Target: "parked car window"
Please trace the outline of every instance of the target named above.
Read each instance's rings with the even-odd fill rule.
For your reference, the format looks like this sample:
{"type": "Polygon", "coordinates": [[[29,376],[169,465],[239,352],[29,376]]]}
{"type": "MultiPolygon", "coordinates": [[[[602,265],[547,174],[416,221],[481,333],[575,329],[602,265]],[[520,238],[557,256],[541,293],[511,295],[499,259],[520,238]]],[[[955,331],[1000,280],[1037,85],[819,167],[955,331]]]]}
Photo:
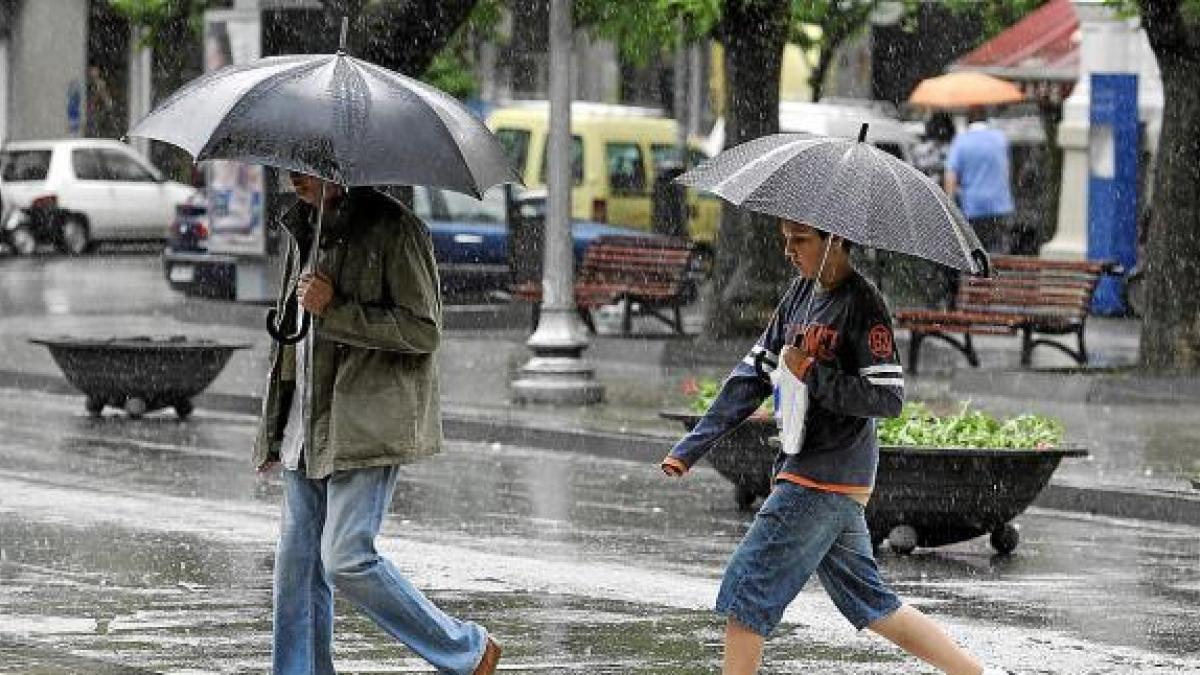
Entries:
{"type": "Polygon", "coordinates": [[[483,200],[478,200],[464,194],[450,191],[442,191],[447,216],[450,220],[466,222],[499,223],[505,223],[505,205],[503,188],[491,189],[484,194],[483,200]]]}
{"type": "MultiPolygon", "coordinates": [[[[582,184],[583,180],[583,144],[581,136],[572,136],[571,155],[571,166],[572,184],[578,186],[582,184]]],[[[544,150],[540,174],[540,181],[543,185],[547,184],[547,170],[548,162],[546,153],[544,150]]]]}
{"type": "MultiPolygon", "coordinates": [[[[656,172],[664,165],[676,165],[678,161],[678,153],[676,144],[652,144],[651,148],[652,158],[656,172]]],[[[695,148],[687,148],[688,168],[694,167],[707,160],[708,156],[701,151],[695,148]]]]}
{"type": "Polygon", "coordinates": [[[128,182],[151,182],[155,181],[154,176],[132,158],[125,154],[114,150],[102,150],[100,151],[107,175],[109,180],[128,182]]]}
{"type": "Polygon", "coordinates": [[[874,145],[881,150],[896,157],[897,159],[905,160],[903,149],[899,144],[893,143],[875,143],[874,145]]]}
{"type": "Polygon", "coordinates": [[[506,128],[497,129],[495,133],[504,151],[512,163],[518,175],[523,176],[525,171],[531,134],[526,130],[506,128]]]}
{"type": "Polygon", "coordinates": [[[30,181],[46,180],[50,164],[51,150],[15,150],[0,153],[0,179],[11,182],[30,181]]]}
{"type": "Polygon", "coordinates": [[[418,186],[413,188],[413,211],[416,216],[427,222],[433,219],[433,208],[430,197],[428,188],[418,186]]]}
{"type": "Polygon", "coordinates": [[[73,171],[78,180],[109,180],[104,170],[104,166],[96,150],[82,149],[72,150],[71,156],[73,171]]]}
{"type": "Polygon", "coordinates": [[[607,171],[611,188],[614,192],[635,193],[644,193],[646,189],[646,181],[645,168],[641,148],[635,143],[607,143],[605,147],[607,171]]]}

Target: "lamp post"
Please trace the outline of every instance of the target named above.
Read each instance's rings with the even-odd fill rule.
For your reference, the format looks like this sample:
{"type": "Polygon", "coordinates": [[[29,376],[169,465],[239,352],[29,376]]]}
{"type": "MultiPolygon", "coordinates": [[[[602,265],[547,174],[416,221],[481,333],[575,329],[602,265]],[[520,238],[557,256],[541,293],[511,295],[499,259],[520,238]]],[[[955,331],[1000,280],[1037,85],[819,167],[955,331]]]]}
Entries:
{"type": "Polygon", "coordinates": [[[572,26],[569,0],[550,0],[550,75],[549,88],[550,108],[547,161],[548,200],[546,209],[542,304],[537,327],[527,342],[534,355],[521,369],[519,377],[512,385],[513,399],[518,402],[581,405],[596,403],[603,399],[603,389],[594,377],[594,369],[581,357],[589,342],[578,317],[573,291],[574,279],[573,238],[570,227],[570,201],[572,184],[570,122],[570,90],[572,26]]]}

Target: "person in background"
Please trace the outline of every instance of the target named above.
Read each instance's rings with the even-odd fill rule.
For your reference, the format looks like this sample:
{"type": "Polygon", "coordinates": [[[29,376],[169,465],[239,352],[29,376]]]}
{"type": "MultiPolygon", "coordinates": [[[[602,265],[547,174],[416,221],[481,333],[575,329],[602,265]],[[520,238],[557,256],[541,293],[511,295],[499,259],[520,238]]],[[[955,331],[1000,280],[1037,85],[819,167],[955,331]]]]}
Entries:
{"type": "Polygon", "coordinates": [[[947,157],[944,178],[944,187],[947,194],[958,202],[961,209],[987,251],[992,254],[1004,255],[1012,252],[1014,202],[1012,194],[1009,158],[1009,144],[1003,132],[989,126],[983,108],[973,106],[968,112],[968,127],[954,138],[947,157]]]}

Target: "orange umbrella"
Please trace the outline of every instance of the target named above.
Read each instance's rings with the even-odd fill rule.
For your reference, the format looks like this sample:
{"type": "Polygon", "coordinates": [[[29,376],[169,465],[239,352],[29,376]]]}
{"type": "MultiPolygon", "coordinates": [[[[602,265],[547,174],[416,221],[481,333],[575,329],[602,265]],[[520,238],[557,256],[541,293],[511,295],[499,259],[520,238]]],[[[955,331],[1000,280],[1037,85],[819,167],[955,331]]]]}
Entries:
{"type": "Polygon", "coordinates": [[[962,71],[925,79],[919,83],[910,96],[908,101],[911,105],[948,109],[1016,103],[1024,100],[1024,95],[1018,86],[1008,81],[982,73],[962,71]]]}

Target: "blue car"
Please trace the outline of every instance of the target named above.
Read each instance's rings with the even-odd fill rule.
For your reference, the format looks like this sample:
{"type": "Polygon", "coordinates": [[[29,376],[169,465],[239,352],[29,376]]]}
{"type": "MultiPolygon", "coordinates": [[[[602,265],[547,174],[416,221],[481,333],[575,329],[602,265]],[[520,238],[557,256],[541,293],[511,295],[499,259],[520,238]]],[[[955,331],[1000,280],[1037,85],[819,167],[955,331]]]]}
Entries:
{"type": "MultiPolygon", "coordinates": [[[[481,201],[456,192],[418,187],[413,190],[413,211],[428,225],[431,232],[443,290],[447,294],[478,294],[506,290],[513,277],[510,255],[510,238],[504,189],[490,190],[481,201]]],[[[178,207],[175,220],[169,228],[167,246],[163,255],[165,276],[172,289],[194,296],[236,299],[236,261],[231,256],[209,253],[207,243],[209,232],[207,210],[202,202],[193,202],[178,207]]],[[[650,236],[644,231],[593,222],[573,222],[575,260],[578,265],[588,244],[597,237],[607,235],[650,236]]],[[[526,201],[526,208],[539,208],[540,201],[526,201]]],[[[541,254],[531,252],[530,258],[541,254]]]]}

